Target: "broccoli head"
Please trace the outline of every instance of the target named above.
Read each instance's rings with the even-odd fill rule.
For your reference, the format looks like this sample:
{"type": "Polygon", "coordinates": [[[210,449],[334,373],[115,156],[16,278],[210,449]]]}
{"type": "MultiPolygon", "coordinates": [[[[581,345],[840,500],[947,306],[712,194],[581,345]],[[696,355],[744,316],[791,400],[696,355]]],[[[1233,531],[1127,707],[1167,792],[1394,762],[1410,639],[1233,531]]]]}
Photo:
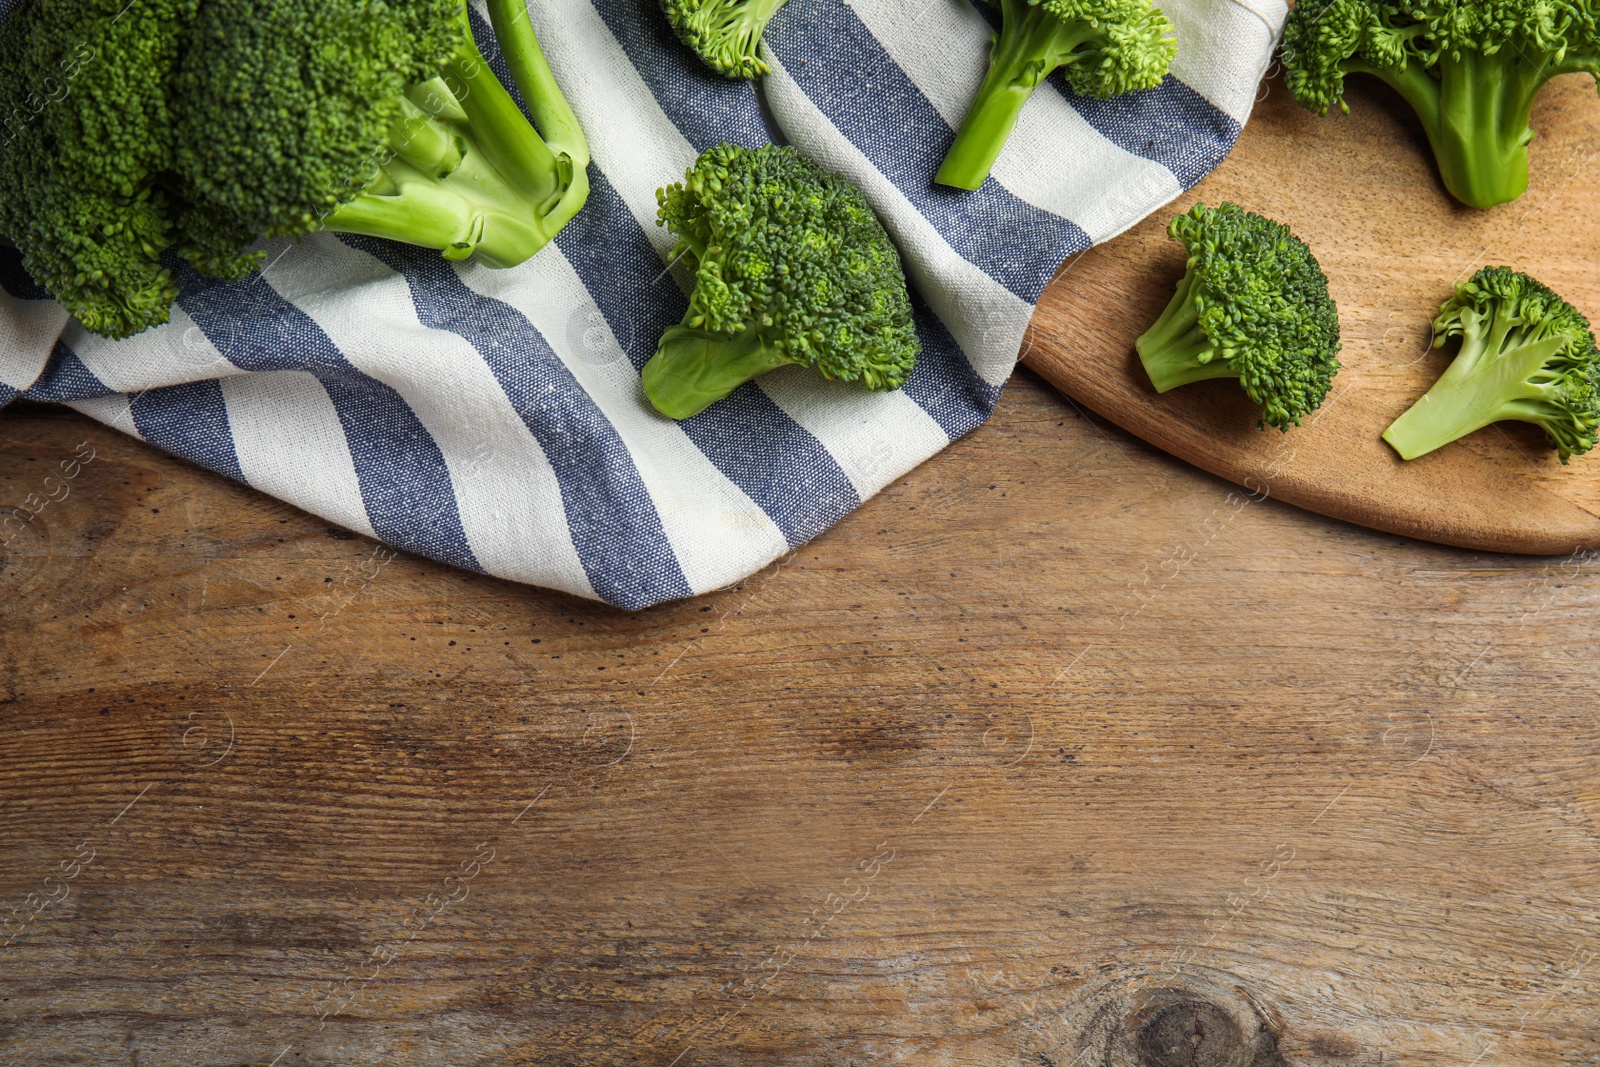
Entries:
{"type": "Polygon", "coordinates": [[[587,148],[575,118],[551,75],[523,7],[515,0],[488,0],[505,59],[538,127],[530,123],[476,49],[462,0],[115,0],[23,0],[0,49],[0,102],[17,121],[0,146],[0,228],[16,240],[30,274],[93,331],[119,338],[167,321],[175,287],[160,258],[169,249],[203,273],[236,281],[260,264],[259,240],[325,230],[390,238],[498,267],[519,264],[547,243],[587,198],[587,148]],[[47,95],[51,76],[78,47],[94,54],[74,67],[63,92],[47,95]]]}
{"type": "Polygon", "coordinates": [[[1060,67],[1073,91],[1101,100],[1161,84],[1177,51],[1172,24],[1146,0],[989,0],[1001,9],[1001,28],[993,42],[987,74],[936,177],[937,183],[970,190],[980,188],[1011,134],[1028,99],[1050,74],[1060,67]]]}
{"type": "Polygon", "coordinates": [[[788,0],[659,0],[676,34],[707,66],[726,77],[734,79],[751,79],[769,74],[771,69],[759,56],[759,45],[767,25],[788,0]]]}
{"type": "Polygon", "coordinates": [[[1541,426],[1562,463],[1595,447],[1600,421],[1600,356],[1587,318],[1539,281],[1505,267],[1488,267],[1460,285],[1434,320],[1435,348],[1459,338],[1460,348],[1454,360],[1427,393],[1385,431],[1383,437],[1407,461],[1500,420],[1526,421],[1541,426]]]}
{"type": "Polygon", "coordinates": [[[1200,204],[1171,220],[1167,233],[1188,247],[1188,269],[1168,307],[1135,344],[1142,363],[1158,393],[1209,378],[1234,378],[1263,410],[1259,425],[1286,430],[1321,405],[1339,368],[1339,320],[1326,278],[1308,247],[1281,224],[1226,202],[1213,211],[1200,204]]]}
{"type": "Polygon", "coordinates": [[[1372,74],[1392,86],[1415,110],[1427,134],[1444,184],[1450,194],[1467,206],[1486,207],[1515,200],[1525,191],[1528,179],[1529,118],[1536,95],[1549,79],[1565,73],[1586,73],[1600,80],[1600,33],[1592,0],[1304,0],[1291,11],[1284,34],[1283,57],[1288,89],[1304,107],[1324,116],[1332,105],[1348,112],[1342,93],[1346,74],[1372,74]]]}
{"type": "Polygon", "coordinates": [[[695,287],[682,323],[668,328],[642,374],[645,391],[659,411],[677,420],[694,415],[754,377],[787,364],[807,365],[829,379],[857,382],[874,391],[898,389],[910,373],[921,350],[899,254],[863,196],[849,182],[816,166],[788,147],[745,148],[727,143],[702,153],[681,182],[659,191],[659,222],[678,236],[673,253],[695,271],[695,287]]]}

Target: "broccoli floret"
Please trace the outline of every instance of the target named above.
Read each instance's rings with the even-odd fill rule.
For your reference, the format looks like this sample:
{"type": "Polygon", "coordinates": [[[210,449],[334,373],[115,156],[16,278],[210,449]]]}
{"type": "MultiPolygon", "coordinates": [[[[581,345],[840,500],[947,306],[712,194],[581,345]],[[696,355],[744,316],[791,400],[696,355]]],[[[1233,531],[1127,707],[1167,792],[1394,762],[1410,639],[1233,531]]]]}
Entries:
{"type": "Polygon", "coordinates": [[[830,379],[859,382],[871,390],[892,390],[904,383],[921,351],[899,254],[863,196],[849,182],[816,166],[788,147],[745,148],[727,143],[702,153],[681,182],[658,191],[659,223],[677,234],[673,255],[694,270],[696,283],[681,324],[668,328],[642,374],[645,391],[658,410],[676,420],[692,416],[754,377],[789,363],[810,367],[830,379]]]}
{"type": "Polygon", "coordinates": [[[1291,11],[1284,34],[1283,59],[1288,89],[1304,107],[1323,116],[1334,105],[1347,112],[1342,90],[1345,74],[1372,74],[1392,86],[1415,110],[1427,134],[1446,190],[1465,205],[1485,208],[1517,199],[1528,186],[1529,115],[1538,92],[1549,79],[1565,73],[1588,73],[1600,82],[1600,41],[1595,8],[1589,0],[1305,0],[1291,11]]]}
{"type": "Polygon", "coordinates": [[[678,37],[710,68],[731,79],[751,79],[769,74],[771,68],[758,56],[760,42],[767,25],[788,0],[660,0],[662,8],[678,37]]]}
{"type": "Polygon", "coordinates": [[[1506,267],[1489,267],[1459,286],[1434,320],[1435,348],[1457,338],[1461,344],[1456,358],[1426,394],[1389,427],[1382,436],[1406,460],[1416,458],[1499,420],[1518,420],[1540,425],[1562,463],[1595,447],[1600,420],[1600,356],[1587,318],[1539,281],[1506,267]]]}
{"type": "Polygon", "coordinates": [[[1188,247],[1188,269],[1167,309],[1135,343],[1143,365],[1158,393],[1210,378],[1236,378],[1252,401],[1264,407],[1258,426],[1286,430],[1321,405],[1339,368],[1339,320],[1326,278],[1308,247],[1281,224],[1226,202],[1213,211],[1200,204],[1171,220],[1167,233],[1188,247]]]}
{"type": "Polygon", "coordinates": [[[989,0],[1002,10],[1001,30],[994,38],[987,75],[935,180],[940,184],[970,190],[980,188],[1011,134],[1029,97],[1052,72],[1061,67],[1072,90],[1084,96],[1103,99],[1159,85],[1169,70],[1177,48],[1170,21],[1146,0],[989,0]]]}
{"type": "Polygon", "coordinates": [[[523,6],[515,0],[489,0],[490,15],[510,70],[539,127],[531,125],[475,47],[462,0],[132,0],[80,0],[23,0],[21,37],[8,20],[0,65],[0,91],[23,100],[79,41],[93,41],[94,59],[80,63],[67,90],[38,109],[18,136],[0,145],[0,228],[17,240],[29,272],[91,330],[118,338],[167,321],[175,287],[157,258],[169,247],[202,272],[236,281],[261,263],[258,240],[325,230],[390,238],[498,267],[520,263],[546,244],[586,200],[588,152],[575,118],[552,78],[523,6]]]}

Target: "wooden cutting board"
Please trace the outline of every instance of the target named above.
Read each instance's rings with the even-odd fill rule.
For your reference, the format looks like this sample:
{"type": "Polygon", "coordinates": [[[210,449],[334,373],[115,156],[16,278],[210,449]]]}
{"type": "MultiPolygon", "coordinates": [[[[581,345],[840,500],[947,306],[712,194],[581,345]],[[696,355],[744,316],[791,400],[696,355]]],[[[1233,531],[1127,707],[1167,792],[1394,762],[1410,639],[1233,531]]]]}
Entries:
{"type": "Polygon", "coordinates": [[[1505,264],[1532,273],[1600,323],[1600,103],[1588,78],[1569,75],[1549,85],[1534,110],[1530,189],[1520,201],[1484,212],[1461,207],[1446,196],[1435,175],[1423,132],[1398,96],[1371,78],[1349,81],[1350,115],[1321,119],[1299,108],[1276,77],[1264,83],[1262,99],[1230,158],[1191,192],[1125,234],[1066,263],[1043,297],[1024,347],[1024,361],[1074,399],[1141,438],[1210,472],[1302,507],[1379,529],[1474,549],[1551,555],[1600,546],[1600,450],[1562,467],[1536,427],[1503,422],[1409,464],[1400,460],[1379,436],[1439,376],[1450,355],[1430,348],[1432,317],[1455,283],[1485,265],[1505,264]],[[1157,396],[1140,368],[1132,343],[1167,303],[1184,269],[1183,247],[1164,234],[1169,218],[1199,200],[1212,205],[1227,199],[1288,224],[1318,255],[1342,314],[1342,367],[1323,409],[1288,434],[1255,429],[1255,409],[1232,381],[1205,382],[1157,396]]]}

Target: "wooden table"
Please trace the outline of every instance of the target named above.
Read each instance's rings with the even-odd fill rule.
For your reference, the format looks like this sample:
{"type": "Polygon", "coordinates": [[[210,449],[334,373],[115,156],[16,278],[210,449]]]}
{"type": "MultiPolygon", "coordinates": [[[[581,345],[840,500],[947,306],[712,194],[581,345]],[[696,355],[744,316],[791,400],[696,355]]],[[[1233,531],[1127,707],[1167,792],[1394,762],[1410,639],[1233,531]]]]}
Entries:
{"type": "Polygon", "coordinates": [[[633,615],[399,556],[62,410],[18,405],[0,416],[0,501],[18,503],[83,441],[95,457],[8,549],[1,648],[0,897],[11,937],[0,978],[0,1062],[23,1065],[645,1065],[1302,1065],[1595,1063],[1600,972],[1600,731],[1595,712],[1600,570],[1592,561],[1475,554],[1371,532],[1271,501],[1259,502],[1089,417],[1024,370],[989,424],[775,567],[724,593],[633,615]]]}

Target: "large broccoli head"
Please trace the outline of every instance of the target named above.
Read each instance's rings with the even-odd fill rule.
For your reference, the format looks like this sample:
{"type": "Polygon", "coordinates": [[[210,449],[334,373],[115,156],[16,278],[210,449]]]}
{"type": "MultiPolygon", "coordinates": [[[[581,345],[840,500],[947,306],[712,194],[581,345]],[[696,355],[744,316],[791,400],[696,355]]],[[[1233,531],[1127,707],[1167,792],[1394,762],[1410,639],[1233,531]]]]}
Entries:
{"type": "Polygon", "coordinates": [[[847,180],[825,171],[787,147],[746,148],[725,143],[702,154],[680,182],[659,191],[659,221],[679,238],[672,254],[694,269],[695,287],[682,323],[668,329],[643,373],[645,390],[659,410],[675,419],[692,416],[755,376],[787,364],[807,365],[829,379],[856,382],[875,390],[897,389],[910,373],[921,350],[899,254],[864,198],[847,180]]]}
{"type": "Polygon", "coordinates": [[[1546,81],[1562,73],[1585,72],[1600,79],[1600,33],[1592,0],[1305,0],[1292,10],[1284,32],[1283,55],[1287,87],[1303,106],[1322,115],[1335,105],[1345,112],[1344,79],[1348,73],[1365,73],[1381,78],[1398,91],[1415,110],[1429,138],[1447,190],[1466,205],[1484,207],[1517,199],[1527,186],[1527,145],[1534,134],[1527,124],[1535,98],[1546,81]]]}
{"type": "Polygon", "coordinates": [[[985,79],[935,180],[941,184],[975,190],[983,183],[1015,127],[1025,103],[1050,74],[1060,68],[1074,92],[1100,100],[1159,85],[1169,70],[1177,48],[1170,21],[1146,0],[990,0],[1001,9],[1002,26],[995,38],[985,79]]]}
{"type": "Polygon", "coordinates": [[[1428,392],[1386,430],[1383,436],[1405,460],[1415,458],[1494,422],[1511,419],[1540,425],[1562,463],[1595,447],[1600,424],[1600,357],[1588,319],[1545,285],[1525,274],[1503,267],[1488,267],[1457,287],[1455,294],[1443,304],[1434,324],[1436,348],[1459,339],[1459,354],[1428,392]]]}
{"type": "Polygon", "coordinates": [[[1339,320],[1326,278],[1309,248],[1283,225],[1227,202],[1213,211],[1200,204],[1173,219],[1167,231],[1188,248],[1188,269],[1167,309],[1137,341],[1138,354],[1158,393],[1209,378],[1234,378],[1263,410],[1259,425],[1285,430],[1321,405],[1339,368],[1339,320]]]}
{"type": "Polygon", "coordinates": [[[661,0],[661,6],[676,34],[707,66],[726,77],[734,79],[750,79],[770,74],[770,68],[759,56],[759,46],[766,27],[788,0],[661,0]]]}

